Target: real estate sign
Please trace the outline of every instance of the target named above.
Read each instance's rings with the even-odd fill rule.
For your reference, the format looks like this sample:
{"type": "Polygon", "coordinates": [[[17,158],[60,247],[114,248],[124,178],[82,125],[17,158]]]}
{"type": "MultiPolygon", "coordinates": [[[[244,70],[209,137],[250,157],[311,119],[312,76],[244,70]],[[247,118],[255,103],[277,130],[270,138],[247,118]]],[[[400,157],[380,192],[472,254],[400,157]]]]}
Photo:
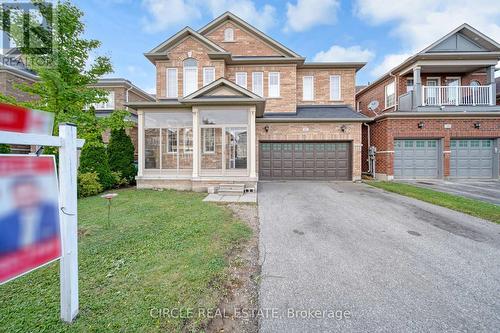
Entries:
{"type": "Polygon", "coordinates": [[[4,283],[61,257],[61,244],[59,206],[58,201],[58,187],[54,156],[4,155],[0,155],[0,284],[4,283]]]}

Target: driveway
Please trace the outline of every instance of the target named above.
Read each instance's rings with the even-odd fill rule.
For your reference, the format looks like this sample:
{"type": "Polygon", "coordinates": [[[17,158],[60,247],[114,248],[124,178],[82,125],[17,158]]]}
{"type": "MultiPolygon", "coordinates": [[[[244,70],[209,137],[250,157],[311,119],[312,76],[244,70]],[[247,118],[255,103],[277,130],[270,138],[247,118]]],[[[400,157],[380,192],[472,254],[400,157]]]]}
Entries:
{"type": "Polygon", "coordinates": [[[340,183],[275,182],[259,184],[260,250],[262,273],[260,288],[260,332],[314,332],[351,331],[362,332],[451,331],[500,332],[500,226],[492,223],[443,208],[380,190],[364,184],[340,183]]]}
{"type": "Polygon", "coordinates": [[[425,187],[452,194],[459,195],[466,197],[500,205],[500,180],[404,180],[403,182],[418,186],[425,187]]]}

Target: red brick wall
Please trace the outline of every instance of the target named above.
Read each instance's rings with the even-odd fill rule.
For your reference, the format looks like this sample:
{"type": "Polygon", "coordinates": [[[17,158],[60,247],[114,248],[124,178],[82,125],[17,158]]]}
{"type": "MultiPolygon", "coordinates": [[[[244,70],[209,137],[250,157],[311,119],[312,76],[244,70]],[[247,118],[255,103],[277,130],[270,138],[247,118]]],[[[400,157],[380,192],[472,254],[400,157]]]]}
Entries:
{"type": "MultiPolygon", "coordinates": [[[[450,143],[451,139],[460,138],[496,138],[500,137],[500,117],[495,119],[468,118],[442,119],[425,118],[424,115],[422,118],[412,119],[384,119],[377,121],[370,125],[371,135],[371,145],[377,146],[377,161],[376,172],[393,176],[393,162],[394,140],[399,139],[410,138],[414,139],[423,138],[444,139],[444,177],[449,176],[449,157],[450,143]],[[482,125],[479,129],[473,128],[476,121],[482,125]],[[418,123],[422,121],[425,127],[419,130],[418,123]],[[451,129],[444,129],[444,124],[451,124],[451,129]]],[[[367,164],[363,164],[364,166],[363,171],[367,171],[367,164]]]]}
{"type": "MultiPolygon", "coordinates": [[[[356,103],[360,102],[359,103],[360,112],[370,117],[374,117],[383,113],[393,111],[394,107],[389,108],[385,110],[385,86],[390,83],[394,81],[394,77],[389,77],[373,85],[366,88],[356,95],[356,103]],[[379,106],[372,111],[368,110],[368,104],[375,100],[379,102],[379,106]]],[[[398,90],[397,86],[395,89],[398,90]]]]}

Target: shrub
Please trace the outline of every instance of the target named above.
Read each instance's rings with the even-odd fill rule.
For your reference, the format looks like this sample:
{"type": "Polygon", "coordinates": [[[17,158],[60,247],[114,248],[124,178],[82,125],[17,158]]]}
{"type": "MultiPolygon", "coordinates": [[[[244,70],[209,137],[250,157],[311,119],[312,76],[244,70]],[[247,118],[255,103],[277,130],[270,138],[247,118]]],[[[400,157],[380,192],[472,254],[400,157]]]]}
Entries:
{"type": "Polygon", "coordinates": [[[11,150],[9,145],[5,144],[0,144],[0,154],[7,154],[11,153],[11,150]]]}
{"type": "Polygon", "coordinates": [[[128,185],[129,183],[127,179],[123,177],[122,178],[121,172],[117,171],[112,171],[111,173],[114,179],[114,183],[116,188],[117,188],[128,185]]]}
{"type": "Polygon", "coordinates": [[[99,182],[102,186],[104,190],[111,189],[114,185],[114,178],[111,172],[109,165],[107,153],[105,145],[101,142],[95,141],[90,141],[84,144],[80,158],[80,162],[79,171],[82,173],[92,172],[96,172],[98,176],[99,182]]]}
{"type": "Polygon", "coordinates": [[[136,170],[134,164],[134,147],[131,138],[126,134],[125,129],[112,130],[108,148],[108,153],[110,169],[116,172],[120,172],[123,178],[124,178],[129,182],[133,181],[136,174],[136,170]]]}
{"type": "Polygon", "coordinates": [[[78,173],[78,197],[82,198],[95,195],[103,191],[103,187],[99,182],[99,178],[97,172],[87,172],[83,173],[78,173]]]}

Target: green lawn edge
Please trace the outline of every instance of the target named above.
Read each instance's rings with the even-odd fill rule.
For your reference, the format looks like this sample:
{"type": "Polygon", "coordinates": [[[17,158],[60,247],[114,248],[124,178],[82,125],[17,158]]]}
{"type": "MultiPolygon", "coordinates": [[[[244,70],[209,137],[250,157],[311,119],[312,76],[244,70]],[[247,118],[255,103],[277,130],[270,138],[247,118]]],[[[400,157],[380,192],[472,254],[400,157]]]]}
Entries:
{"type": "Polygon", "coordinates": [[[447,193],[412,185],[391,181],[363,181],[368,185],[402,195],[447,208],[487,220],[496,223],[500,223],[500,206],[493,204],[481,201],[447,193]]]}

